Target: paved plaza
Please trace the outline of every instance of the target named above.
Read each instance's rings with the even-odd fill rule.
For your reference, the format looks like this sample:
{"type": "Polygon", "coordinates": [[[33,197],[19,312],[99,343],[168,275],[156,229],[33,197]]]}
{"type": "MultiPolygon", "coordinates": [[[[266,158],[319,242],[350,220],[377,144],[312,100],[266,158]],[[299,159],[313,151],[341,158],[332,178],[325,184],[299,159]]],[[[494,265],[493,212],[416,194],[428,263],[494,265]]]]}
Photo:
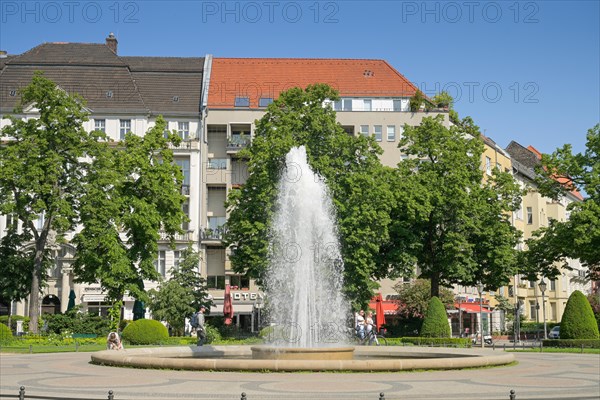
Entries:
{"type": "Polygon", "coordinates": [[[518,400],[549,399],[600,399],[600,354],[516,353],[517,365],[479,369],[384,373],[271,373],[211,372],[117,368],[90,364],[90,353],[58,353],[54,354],[0,354],[0,398],[17,395],[20,386],[25,386],[27,395],[73,398],[106,399],[109,389],[113,390],[115,400],[150,399],[240,399],[242,391],[246,393],[248,400],[274,399],[291,400],[347,399],[352,400],[379,400],[379,392],[385,392],[385,400],[436,399],[509,399],[509,390],[514,389],[518,400]]]}

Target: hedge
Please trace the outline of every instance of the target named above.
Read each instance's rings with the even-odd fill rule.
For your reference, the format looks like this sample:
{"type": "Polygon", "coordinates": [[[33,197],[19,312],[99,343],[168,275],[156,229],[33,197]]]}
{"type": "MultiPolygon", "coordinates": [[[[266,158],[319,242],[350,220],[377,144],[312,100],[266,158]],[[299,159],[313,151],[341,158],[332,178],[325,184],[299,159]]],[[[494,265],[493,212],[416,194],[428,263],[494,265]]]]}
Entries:
{"type": "Polygon", "coordinates": [[[421,330],[420,336],[424,337],[439,338],[451,338],[451,333],[446,310],[443,304],[438,297],[435,296],[430,299],[421,330]]]}
{"type": "Polygon", "coordinates": [[[600,349],[600,339],[546,339],[542,341],[543,347],[572,348],[579,348],[583,347],[588,348],[600,349]]]}
{"type": "Polygon", "coordinates": [[[0,345],[6,345],[12,343],[14,339],[11,329],[6,325],[2,323],[0,323],[0,345]]]}
{"type": "Polygon", "coordinates": [[[122,335],[123,340],[134,345],[156,345],[161,344],[167,341],[169,337],[168,330],[161,322],[149,319],[139,319],[128,324],[126,328],[123,330],[122,335]]]}
{"type": "MultiPolygon", "coordinates": [[[[401,337],[401,343],[408,343],[420,346],[435,346],[458,347],[464,348],[471,347],[472,343],[470,338],[442,338],[420,337],[401,337]]],[[[389,338],[388,341],[389,344],[389,338]]]]}

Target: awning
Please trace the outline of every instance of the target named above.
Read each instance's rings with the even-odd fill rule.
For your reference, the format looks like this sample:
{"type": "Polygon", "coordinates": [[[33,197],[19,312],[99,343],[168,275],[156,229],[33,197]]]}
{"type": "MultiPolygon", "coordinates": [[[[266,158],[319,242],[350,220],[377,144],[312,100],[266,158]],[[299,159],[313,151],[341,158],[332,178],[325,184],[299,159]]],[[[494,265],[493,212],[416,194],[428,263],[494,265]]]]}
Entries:
{"type": "MultiPolygon", "coordinates": [[[[463,312],[470,313],[480,313],[480,308],[479,304],[469,303],[460,303],[460,308],[463,312]]],[[[482,307],[481,311],[484,313],[490,313],[492,312],[488,309],[484,307],[482,307]]],[[[455,307],[459,309],[459,304],[455,302],[455,307]]]]}
{"type": "MultiPolygon", "coordinates": [[[[382,302],[384,313],[384,315],[393,315],[397,313],[397,304],[395,301],[385,300],[382,302]]],[[[376,302],[372,300],[369,304],[369,308],[373,310],[376,310],[376,302]]]]}

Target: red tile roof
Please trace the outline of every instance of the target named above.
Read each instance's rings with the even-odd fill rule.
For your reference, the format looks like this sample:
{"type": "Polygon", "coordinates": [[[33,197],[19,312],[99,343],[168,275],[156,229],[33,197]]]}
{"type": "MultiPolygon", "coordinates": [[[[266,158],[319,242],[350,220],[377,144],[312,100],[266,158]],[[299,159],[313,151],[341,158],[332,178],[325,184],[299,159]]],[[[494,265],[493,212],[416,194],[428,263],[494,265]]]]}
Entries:
{"type": "MultiPolygon", "coordinates": [[[[572,187],[572,182],[568,178],[562,177],[555,177],[554,175],[553,179],[560,183],[562,185],[569,188],[572,187]]],[[[536,155],[536,156],[540,161],[542,158],[542,153],[537,150],[537,149],[530,145],[526,148],[536,155]]],[[[574,190],[571,190],[571,194],[577,198],[583,201],[583,197],[581,193],[576,189],[572,189],[574,190]]]]}
{"type": "Polygon", "coordinates": [[[327,83],[339,92],[341,97],[410,97],[415,93],[417,88],[401,74],[383,60],[357,59],[341,59],[239,58],[213,58],[208,101],[209,108],[233,108],[235,97],[250,97],[250,108],[257,108],[259,97],[277,99],[280,92],[293,87],[304,87],[317,83],[327,83]]]}

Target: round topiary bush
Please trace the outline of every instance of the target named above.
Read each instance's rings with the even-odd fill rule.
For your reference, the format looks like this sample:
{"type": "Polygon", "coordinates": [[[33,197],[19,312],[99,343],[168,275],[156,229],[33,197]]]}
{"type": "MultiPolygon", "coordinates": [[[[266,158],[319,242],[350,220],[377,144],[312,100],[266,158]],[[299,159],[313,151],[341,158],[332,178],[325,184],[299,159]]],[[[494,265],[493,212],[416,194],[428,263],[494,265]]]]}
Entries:
{"type": "Polygon", "coordinates": [[[14,340],[12,332],[10,328],[6,325],[2,323],[0,323],[0,345],[5,345],[9,344],[14,340]]]}
{"type": "Polygon", "coordinates": [[[160,344],[168,340],[168,329],[159,321],[148,319],[139,319],[128,324],[122,333],[123,340],[134,345],[147,345],[160,344]]]}
{"type": "Polygon", "coordinates": [[[562,317],[560,328],[560,339],[597,339],[600,337],[598,328],[591,305],[585,296],[579,291],[574,291],[569,298],[562,317]]]}
{"type": "Polygon", "coordinates": [[[429,302],[421,330],[420,336],[424,337],[447,338],[451,337],[450,324],[449,326],[446,310],[439,298],[434,296],[429,302]]]}

